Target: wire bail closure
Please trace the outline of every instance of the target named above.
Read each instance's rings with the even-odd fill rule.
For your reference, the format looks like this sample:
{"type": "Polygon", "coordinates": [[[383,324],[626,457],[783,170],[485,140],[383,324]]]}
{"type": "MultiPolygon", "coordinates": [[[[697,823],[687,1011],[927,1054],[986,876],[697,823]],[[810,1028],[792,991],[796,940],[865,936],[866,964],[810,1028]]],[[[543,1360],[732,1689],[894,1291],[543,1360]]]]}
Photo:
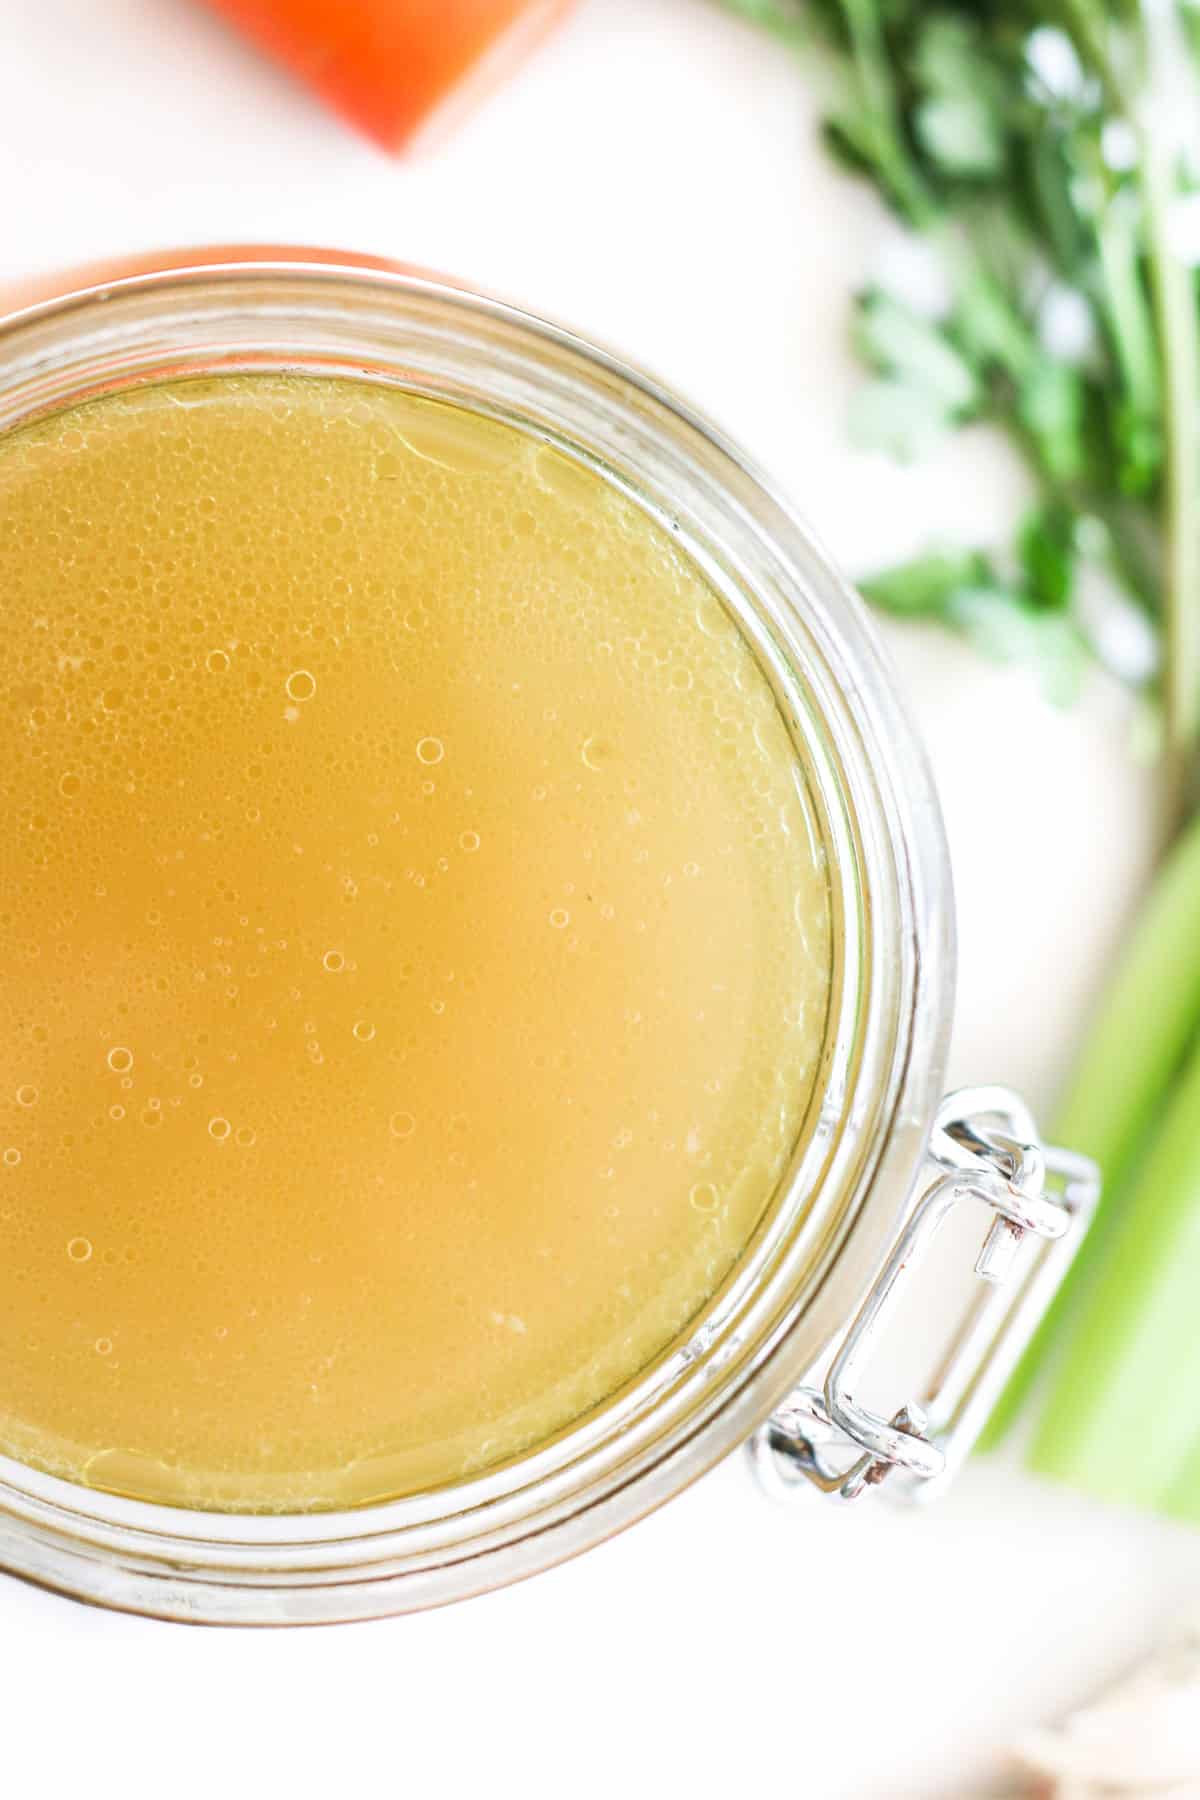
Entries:
{"type": "Polygon", "coordinates": [[[937,1172],[918,1200],[829,1366],[823,1388],[800,1386],[754,1435],[747,1448],[760,1483],[771,1495],[790,1495],[808,1485],[847,1501],[886,1480],[896,1497],[925,1500],[946,1486],[966,1459],[1073,1260],[1100,1197],[1100,1172],[1089,1158],[1041,1144],[1031,1113],[1017,1095],[1005,1087],[959,1089],[941,1101],[929,1136],[928,1161],[937,1172]],[[965,1200],[984,1203],[993,1215],[974,1267],[982,1285],[940,1362],[929,1393],[887,1418],[856,1401],[863,1370],[918,1261],[949,1216],[965,1200]]]}

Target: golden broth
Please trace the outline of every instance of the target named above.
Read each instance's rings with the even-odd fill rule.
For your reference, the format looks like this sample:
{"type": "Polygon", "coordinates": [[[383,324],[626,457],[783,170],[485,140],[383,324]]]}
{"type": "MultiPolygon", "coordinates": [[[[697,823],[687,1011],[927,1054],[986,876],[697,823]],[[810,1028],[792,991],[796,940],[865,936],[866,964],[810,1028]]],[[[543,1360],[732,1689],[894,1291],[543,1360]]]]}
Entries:
{"type": "Polygon", "coordinates": [[[214,1508],[295,1509],[355,1504],[458,1478],[546,1437],[639,1372],[711,1297],[760,1220],[805,1115],[822,1044],[831,964],[826,880],[788,733],[750,650],[669,536],[595,475],[511,428],[395,391],[328,379],[259,375],[156,386],[66,412],[0,440],[0,1449],[56,1474],[135,1496],[214,1508]]]}

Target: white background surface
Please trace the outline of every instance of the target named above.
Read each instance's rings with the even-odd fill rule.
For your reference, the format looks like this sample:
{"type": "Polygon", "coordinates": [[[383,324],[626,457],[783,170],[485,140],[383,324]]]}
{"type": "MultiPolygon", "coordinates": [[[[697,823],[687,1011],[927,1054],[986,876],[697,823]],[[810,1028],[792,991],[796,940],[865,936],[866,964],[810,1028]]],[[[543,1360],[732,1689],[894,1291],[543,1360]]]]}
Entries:
{"type": "MultiPolygon", "coordinates": [[[[432,1616],[306,1633],[201,1632],[94,1613],[0,1577],[0,1744],[6,1794],[242,1795],[395,1794],[661,1795],[956,1796],[987,1789],[1012,1731],[1079,1698],[1163,1630],[1200,1610],[1200,1535],[1090,1506],[995,1461],[973,1468],[939,1509],[916,1517],[875,1509],[776,1511],[758,1498],[737,1458],[632,1533],[529,1585],[432,1616]]],[[[935,531],[986,531],[1020,500],[1016,471],[982,434],[907,472],[847,449],[842,415],[854,373],[843,344],[847,295],[879,256],[888,231],[867,197],[832,171],[813,136],[814,83],[784,52],[696,0],[590,0],[531,66],[438,151],[398,164],[362,145],[186,0],[0,0],[0,282],[53,265],[157,246],[238,239],[340,244],[449,270],[612,342],[683,389],[770,467],[852,572],[922,543],[935,531]]],[[[1152,782],[1127,756],[1124,702],[1098,683],[1073,714],[1050,712],[1023,676],[990,668],[938,637],[909,631],[890,640],[942,784],[959,888],[962,966],[953,1078],[1014,1081],[1044,1109],[1153,850],[1152,782]]]]}

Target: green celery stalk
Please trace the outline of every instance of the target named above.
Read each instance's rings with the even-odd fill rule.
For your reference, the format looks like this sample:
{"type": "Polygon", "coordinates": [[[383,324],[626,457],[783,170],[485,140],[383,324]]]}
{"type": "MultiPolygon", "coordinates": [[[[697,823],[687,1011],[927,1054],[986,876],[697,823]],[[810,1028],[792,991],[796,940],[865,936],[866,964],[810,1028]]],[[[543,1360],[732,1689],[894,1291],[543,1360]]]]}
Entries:
{"type": "MultiPolygon", "coordinates": [[[[1174,846],[1139,911],[1133,933],[1101,1000],[1054,1124],[1053,1140],[1096,1159],[1105,1182],[1100,1209],[1070,1275],[996,1407],[979,1447],[990,1448],[1006,1432],[1026,1396],[1046,1348],[1097,1265],[1111,1226],[1122,1208],[1121,1192],[1200,1021],[1200,821],[1197,817],[1174,846]]],[[[1200,1145],[1200,1112],[1196,1112],[1196,1137],[1200,1145]]]]}
{"type": "Polygon", "coordinates": [[[1030,1453],[1030,1467],[1103,1497],[1192,1517],[1200,1516],[1200,1097],[1200,1047],[1193,1053],[1168,1103],[1152,1147],[1127,1196],[1120,1223],[1059,1370],[1030,1453]]]}

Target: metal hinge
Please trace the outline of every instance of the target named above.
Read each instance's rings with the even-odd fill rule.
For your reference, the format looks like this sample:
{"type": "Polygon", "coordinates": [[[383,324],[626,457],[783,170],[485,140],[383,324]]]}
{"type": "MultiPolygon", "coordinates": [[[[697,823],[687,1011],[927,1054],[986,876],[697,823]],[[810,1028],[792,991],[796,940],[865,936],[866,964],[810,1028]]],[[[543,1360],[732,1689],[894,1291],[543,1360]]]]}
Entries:
{"type": "Polygon", "coordinates": [[[798,1388],[751,1440],[748,1449],[758,1477],[771,1494],[788,1493],[809,1484],[847,1500],[884,1481],[903,1498],[926,1498],[945,1486],[964,1462],[1074,1258],[1100,1194],[1099,1172],[1088,1158],[1039,1144],[1032,1116],[1018,1097],[1005,1087],[962,1089],[942,1101],[931,1133],[928,1160],[938,1172],[914,1208],[830,1366],[823,1388],[798,1388]],[[866,1359],[910,1272],[950,1214],[965,1200],[984,1203],[993,1214],[974,1268],[983,1285],[920,1402],[911,1400],[889,1418],[856,1402],[866,1359]]]}

